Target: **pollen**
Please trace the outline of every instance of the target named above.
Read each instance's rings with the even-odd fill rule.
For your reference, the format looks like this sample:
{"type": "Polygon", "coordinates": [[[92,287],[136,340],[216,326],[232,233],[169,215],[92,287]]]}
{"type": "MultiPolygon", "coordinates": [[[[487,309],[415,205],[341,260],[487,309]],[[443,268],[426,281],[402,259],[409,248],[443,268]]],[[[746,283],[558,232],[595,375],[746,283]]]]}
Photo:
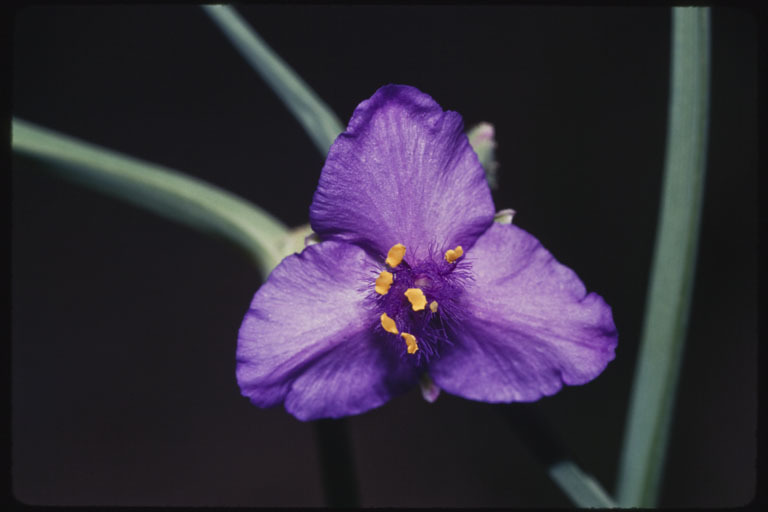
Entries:
{"type": "Polygon", "coordinates": [[[389,249],[385,263],[392,268],[396,267],[402,262],[406,249],[404,245],[398,243],[393,246],[389,249]]]}
{"type": "Polygon", "coordinates": [[[461,246],[457,246],[455,249],[451,249],[447,250],[445,254],[445,258],[447,262],[452,263],[458,259],[463,255],[463,249],[461,246]]]}
{"type": "Polygon", "coordinates": [[[386,295],[388,292],[393,282],[393,274],[385,270],[380,273],[375,282],[375,291],[382,295],[386,295]]]}
{"type": "Polygon", "coordinates": [[[415,336],[408,333],[402,333],[401,335],[404,339],[407,345],[407,354],[414,354],[419,348],[415,336]]]}
{"type": "Polygon", "coordinates": [[[436,313],[438,308],[438,304],[437,301],[432,301],[429,306],[430,310],[432,313],[436,313]]]}
{"type": "Polygon", "coordinates": [[[409,288],[403,293],[408,299],[411,304],[414,311],[419,311],[424,309],[427,303],[426,299],[422,290],[418,288],[409,288]]]}
{"type": "Polygon", "coordinates": [[[381,324],[384,330],[391,333],[395,335],[399,333],[398,329],[397,329],[395,321],[391,318],[384,312],[381,316],[381,324]]]}

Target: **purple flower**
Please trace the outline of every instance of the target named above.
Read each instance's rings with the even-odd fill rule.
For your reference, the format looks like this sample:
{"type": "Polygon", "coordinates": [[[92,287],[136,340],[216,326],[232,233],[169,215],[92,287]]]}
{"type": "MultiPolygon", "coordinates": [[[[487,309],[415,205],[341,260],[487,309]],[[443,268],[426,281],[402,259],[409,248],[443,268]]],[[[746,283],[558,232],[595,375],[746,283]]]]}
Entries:
{"type": "Polygon", "coordinates": [[[599,295],[589,293],[574,272],[559,263],[533,236],[513,225],[494,223],[494,206],[482,167],[464,132],[460,114],[444,110],[429,96],[410,86],[387,85],[357,107],[348,126],[330,148],[310,210],[311,226],[323,241],[283,260],[255,295],[239,332],[236,375],[243,394],[261,408],[283,403],[288,411],[302,420],[358,414],[381,405],[422,381],[427,382],[433,399],[436,386],[455,395],[486,402],[532,401],[557,392],[564,385],[584,384],[599,375],[614,355],[617,335],[610,308],[599,295]]]}

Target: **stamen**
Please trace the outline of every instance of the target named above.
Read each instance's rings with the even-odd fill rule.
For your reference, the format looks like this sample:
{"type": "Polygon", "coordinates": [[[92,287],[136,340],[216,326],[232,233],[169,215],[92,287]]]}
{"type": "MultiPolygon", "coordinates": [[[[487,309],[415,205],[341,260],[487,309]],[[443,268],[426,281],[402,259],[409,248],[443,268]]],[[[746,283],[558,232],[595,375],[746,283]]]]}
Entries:
{"type": "Polygon", "coordinates": [[[447,262],[451,263],[455,261],[463,255],[463,249],[461,246],[457,246],[455,249],[451,249],[447,250],[445,254],[445,258],[447,262]]]}
{"type": "Polygon", "coordinates": [[[402,262],[406,249],[404,245],[398,243],[393,246],[388,252],[387,258],[384,262],[392,268],[396,267],[402,262]]]}
{"type": "Polygon", "coordinates": [[[438,308],[438,304],[437,301],[432,301],[429,306],[432,313],[436,313],[438,308]]]}
{"type": "Polygon", "coordinates": [[[393,274],[385,270],[380,273],[375,282],[375,291],[382,295],[386,295],[388,292],[393,282],[393,274]]]}
{"type": "Polygon", "coordinates": [[[427,303],[426,299],[422,290],[418,288],[409,288],[403,293],[408,299],[411,304],[414,311],[419,311],[424,309],[427,303]]]}
{"type": "Polygon", "coordinates": [[[385,331],[389,332],[395,335],[399,333],[398,329],[397,329],[395,321],[389,317],[385,312],[381,316],[381,324],[385,331]]]}
{"type": "Polygon", "coordinates": [[[404,339],[407,345],[407,354],[414,354],[419,348],[417,344],[415,336],[408,333],[402,333],[401,335],[404,339]]]}

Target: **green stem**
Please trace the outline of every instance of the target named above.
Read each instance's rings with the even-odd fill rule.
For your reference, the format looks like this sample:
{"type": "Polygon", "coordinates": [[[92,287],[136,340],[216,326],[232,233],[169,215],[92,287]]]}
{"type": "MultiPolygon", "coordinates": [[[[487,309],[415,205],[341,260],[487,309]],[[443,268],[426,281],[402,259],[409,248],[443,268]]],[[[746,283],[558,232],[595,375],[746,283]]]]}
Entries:
{"type": "Polygon", "coordinates": [[[334,113],[300,77],[263,40],[232,7],[220,5],[202,7],[242,55],[260,75],[280,98],[304,128],[324,158],[330,146],[338,135],[342,132],[344,127],[334,113]]]}
{"type": "Polygon", "coordinates": [[[160,215],[224,237],[245,249],[254,258],[264,279],[286,254],[278,248],[284,245],[288,230],[282,223],[263,210],[243,199],[210,184],[158,165],[153,164],[88,143],[19,119],[12,119],[12,145],[14,151],[51,164],[51,168],[62,176],[150,210],[160,215]]]}
{"type": "Polygon", "coordinates": [[[325,497],[326,506],[332,508],[356,508],[360,507],[356,472],[352,442],[349,433],[349,426],[347,418],[323,419],[314,421],[315,440],[320,461],[322,481],[325,497]]]}
{"type": "Polygon", "coordinates": [[[618,501],[622,507],[654,507],[657,503],[683,347],[686,335],[693,284],[704,183],[707,137],[709,90],[709,8],[673,8],[671,78],[666,156],[661,206],[643,328],[620,464],[618,484],[618,501]]]}

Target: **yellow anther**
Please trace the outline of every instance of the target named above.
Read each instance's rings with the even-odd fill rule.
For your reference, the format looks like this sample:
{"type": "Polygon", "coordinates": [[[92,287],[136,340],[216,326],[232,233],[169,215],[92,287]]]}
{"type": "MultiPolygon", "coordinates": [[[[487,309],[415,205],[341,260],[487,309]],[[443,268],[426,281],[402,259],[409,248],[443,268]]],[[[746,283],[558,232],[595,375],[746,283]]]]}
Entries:
{"type": "Polygon", "coordinates": [[[429,306],[432,313],[436,313],[438,308],[438,304],[437,301],[432,301],[429,306]]]}
{"type": "Polygon", "coordinates": [[[408,333],[402,333],[401,335],[404,339],[407,345],[407,350],[408,354],[413,354],[419,349],[416,340],[415,336],[408,333]]]}
{"type": "Polygon", "coordinates": [[[445,258],[447,262],[451,263],[455,261],[463,255],[463,249],[461,246],[457,246],[455,249],[451,249],[447,250],[445,254],[445,258]]]}
{"type": "Polygon", "coordinates": [[[424,309],[427,303],[426,299],[422,290],[418,288],[409,288],[403,293],[408,299],[411,304],[414,311],[419,311],[424,309]]]}
{"type": "Polygon", "coordinates": [[[388,252],[387,258],[384,262],[392,268],[396,267],[402,262],[406,249],[404,245],[398,243],[393,246],[388,252]]]}
{"type": "Polygon", "coordinates": [[[398,329],[397,329],[395,321],[389,317],[385,312],[381,316],[381,324],[385,331],[389,332],[395,335],[399,333],[398,329]]]}
{"type": "Polygon", "coordinates": [[[386,295],[388,292],[393,282],[393,274],[385,270],[380,273],[375,282],[375,291],[382,295],[386,295]]]}

